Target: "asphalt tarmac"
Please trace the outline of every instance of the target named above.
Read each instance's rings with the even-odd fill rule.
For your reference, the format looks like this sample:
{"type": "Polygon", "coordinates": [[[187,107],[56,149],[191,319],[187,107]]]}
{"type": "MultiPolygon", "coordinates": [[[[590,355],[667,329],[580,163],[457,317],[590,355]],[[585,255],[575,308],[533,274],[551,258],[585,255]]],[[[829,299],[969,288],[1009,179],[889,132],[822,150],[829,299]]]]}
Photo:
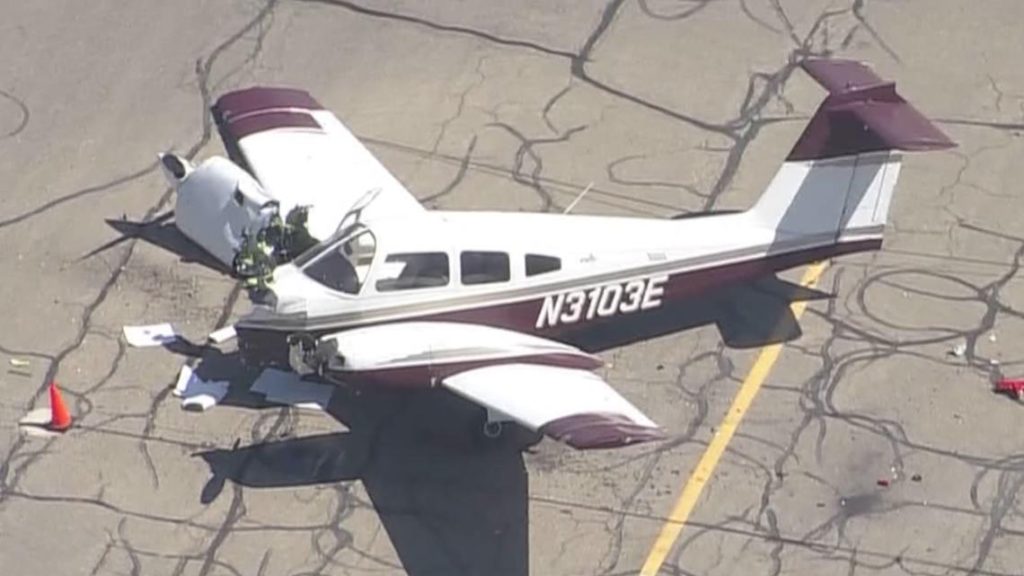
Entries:
{"type": "MultiPolygon", "coordinates": [[[[1024,236],[1020,231],[1024,114],[1024,4],[1014,0],[797,1],[771,0],[469,3],[448,1],[116,2],[78,4],[44,0],[4,3],[0,20],[0,359],[0,574],[261,575],[335,574],[490,575],[699,574],[1023,574],[1024,404],[992,392],[993,377],[1022,375],[1024,236]],[[255,376],[238,368],[231,347],[130,348],[121,336],[122,326],[172,321],[192,343],[247,310],[247,297],[176,233],[167,216],[174,200],[156,166],[156,153],[171,150],[197,160],[225,153],[206,109],[219,93],[257,83],[304,87],[341,118],[426,205],[453,209],[563,210],[591,183],[574,212],[662,217],[695,210],[746,208],[760,195],[825,93],[795,66],[800,58],[827,55],[865,60],[961,145],[955,150],[906,158],[883,251],[829,262],[812,294],[775,281],[737,288],[629,332],[593,337],[611,366],[603,375],[671,435],[665,443],[583,453],[546,439],[535,445],[516,435],[494,447],[474,437],[474,406],[442,393],[334,394],[328,413],[269,405],[247,390],[255,376]],[[185,412],[170,391],[181,364],[198,362],[232,382],[227,399],[207,412],[185,412]],[[28,411],[47,407],[47,384],[58,381],[76,420],[70,433],[48,438],[27,435],[16,424],[28,411]],[[715,445],[724,417],[737,395],[751,401],[730,442],[715,445]],[[748,375],[768,344],[785,342],[758,391],[748,375]],[[693,509],[680,517],[677,504],[685,485],[700,487],[693,509]],[[721,451],[713,470],[693,473],[707,451],[721,451]],[[787,306],[796,295],[809,301],[798,323],[787,306]]],[[[799,268],[782,276],[793,284],[805,273],[799,268]]]]}

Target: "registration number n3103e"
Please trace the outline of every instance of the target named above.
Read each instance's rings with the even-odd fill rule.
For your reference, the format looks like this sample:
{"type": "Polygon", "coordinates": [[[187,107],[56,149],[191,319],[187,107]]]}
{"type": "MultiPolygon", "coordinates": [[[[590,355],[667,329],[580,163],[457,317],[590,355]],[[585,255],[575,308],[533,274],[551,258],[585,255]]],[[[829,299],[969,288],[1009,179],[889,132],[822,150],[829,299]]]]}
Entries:
{"type": "Polygon", "coordinates": [[[538,329],[563,324],[570,324],[599,317],[608,317],[623,313],[629,313],[655,308],[661,305],[664,289],[663,284],[668,280],[666,276],[599,286],[589,289],[575,290],[545,297],[535,325],[538,329]]]}

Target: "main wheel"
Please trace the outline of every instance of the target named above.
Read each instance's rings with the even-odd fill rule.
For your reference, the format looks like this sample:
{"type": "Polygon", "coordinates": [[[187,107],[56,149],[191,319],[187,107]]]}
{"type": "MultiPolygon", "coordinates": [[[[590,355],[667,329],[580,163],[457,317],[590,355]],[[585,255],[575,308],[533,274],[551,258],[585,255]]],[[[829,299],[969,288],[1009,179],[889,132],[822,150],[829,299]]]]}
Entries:
{"type": "Polygon", "coordinates": [[[483,428],[483,433],[486,438],[494,440],[499,438],[502,434],[504,427],[502,422],[498,421],[485,421],[483,428]]]}

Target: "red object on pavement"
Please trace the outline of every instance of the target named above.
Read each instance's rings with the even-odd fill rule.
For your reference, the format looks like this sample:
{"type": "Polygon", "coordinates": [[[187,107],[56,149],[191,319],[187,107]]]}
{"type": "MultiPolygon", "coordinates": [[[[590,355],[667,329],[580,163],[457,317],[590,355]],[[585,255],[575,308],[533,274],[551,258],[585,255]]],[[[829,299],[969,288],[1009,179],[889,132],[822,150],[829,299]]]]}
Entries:
{"type": "Polygon", "coordinates": [[[1018,379],[1014,380],[1010,379],[1000,379],[996,385],[996,391],[1014,394],[1019,400],[1024,400],[1024,379],[1018,379]]]}
{"type": "Polygon", "coordinates": [[[72,420],[59,389],[54,381],[50,384],[49,391],[52,417],[49,426],[50,429],[58,431],[65,431],[71,427],[72,420]]]}

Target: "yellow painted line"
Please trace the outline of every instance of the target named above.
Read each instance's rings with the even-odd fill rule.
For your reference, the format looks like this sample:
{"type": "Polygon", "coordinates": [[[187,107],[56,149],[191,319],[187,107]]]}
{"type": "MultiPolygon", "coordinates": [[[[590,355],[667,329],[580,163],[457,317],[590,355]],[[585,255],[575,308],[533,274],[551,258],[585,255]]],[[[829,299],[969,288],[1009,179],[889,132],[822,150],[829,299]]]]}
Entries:
{"type": "MultiPolygon", "coordinates": [[[[783,344],[779,343],[764,347],[737,393],[734,400],[694,471],[687,481],[667,520],[653,546],[641,571],[641,576],[654,576],[658,572],[679,536],[687,520],[695,507],[705,485],[712,475],[720,459],[744,416],[781,353],[783,344]]],[[[827,265],[826,261],[810,264],[800,281],[801,287],[815,287],[827,265]]],[[[807,307],[807,301],[791,302],[791,311],[798,320],[807,307]]]]}

